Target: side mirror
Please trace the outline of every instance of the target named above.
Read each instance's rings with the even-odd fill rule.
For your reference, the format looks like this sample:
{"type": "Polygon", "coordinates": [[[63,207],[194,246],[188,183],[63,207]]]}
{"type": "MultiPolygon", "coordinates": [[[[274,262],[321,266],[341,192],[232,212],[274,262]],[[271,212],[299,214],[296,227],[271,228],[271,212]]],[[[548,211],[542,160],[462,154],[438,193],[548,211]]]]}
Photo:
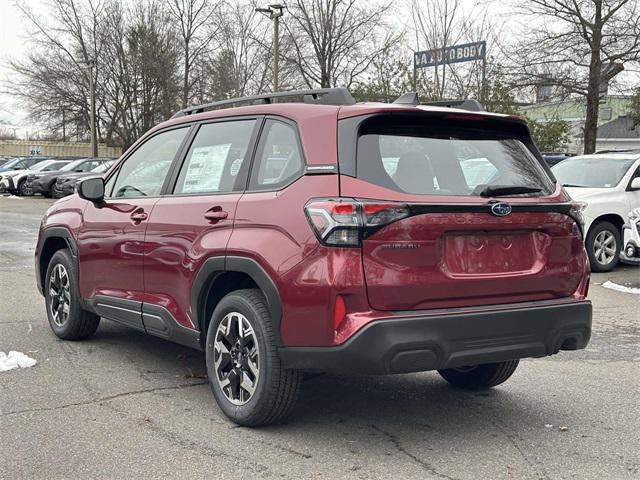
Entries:
{"type": "Polygon", "coordinates": [[[101,203],[104,201],[105,185],[103,177],[91,177],[79,181],[77,185],[77,191],[80,198],[96,203],[101,203]]]}
{"type": "Polygon", "coordinates": [[[636,177],[631,181],[630,188],[633,190],[640,190],[640,177],[636,177]]]}

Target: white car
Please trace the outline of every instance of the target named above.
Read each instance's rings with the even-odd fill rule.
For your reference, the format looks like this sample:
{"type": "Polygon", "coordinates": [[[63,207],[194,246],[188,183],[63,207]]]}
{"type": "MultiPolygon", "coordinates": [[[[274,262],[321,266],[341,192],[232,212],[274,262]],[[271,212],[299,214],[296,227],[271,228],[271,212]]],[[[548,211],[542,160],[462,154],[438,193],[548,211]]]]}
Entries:
{"type": "Polygon", "coordinates": [[[40,162],[28,169],[14,170],[9,170],[4,172],[0,172],[0,192],[4,191],[12,193],[17,193],[21,195],[26,195],[27,192],[23,191],[25,187],[25,180],[30,173],[37,172],[55,171],[58,170],[71,161],[69,160],[57,160],[53,159],[40,162]]]}
{"type": "Polygon", "coordinates": [[[604,272],[612,270],[618,262],[622,244],[622,230],[627,218],[628,212],[640,206],[640,152],[617,153],[600,153],[573,157],[562,161],[553,167],[552,171],[559,182],[563,184],[570,195],[575,200],[585,202],[587,206],[583,213],[585,220],[585,245],[589,258],[592,272],[604,272]]]}

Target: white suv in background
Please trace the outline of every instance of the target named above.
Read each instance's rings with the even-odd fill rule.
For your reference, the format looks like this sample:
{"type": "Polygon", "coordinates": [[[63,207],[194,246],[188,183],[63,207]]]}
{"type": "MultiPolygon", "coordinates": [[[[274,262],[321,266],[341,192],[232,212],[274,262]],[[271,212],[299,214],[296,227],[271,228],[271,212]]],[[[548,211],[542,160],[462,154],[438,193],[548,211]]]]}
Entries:
{"type": "Polygon", "coordinates": [[[614,268],[618,262],[622,243],[622,229],[631,210],[640,207],[640,151],[632,152],[605,152],[574,157],[562,161],[551,168],[558,181],[562,183],[573,199],[587,203],[584,213],[585,221],[585,245],[593,272],[606,272],[614,268]]]}

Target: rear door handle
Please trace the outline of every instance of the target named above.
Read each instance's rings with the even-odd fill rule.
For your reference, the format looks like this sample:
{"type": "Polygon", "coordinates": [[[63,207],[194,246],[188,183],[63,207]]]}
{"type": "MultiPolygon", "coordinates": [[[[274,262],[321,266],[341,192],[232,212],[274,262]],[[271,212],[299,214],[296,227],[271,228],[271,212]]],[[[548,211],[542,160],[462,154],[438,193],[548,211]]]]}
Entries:
{"type": "Polygon", "coordinates": [[[130,218],[135,222],[140,222],[146,220],[148,217],[147,213],[142,209],[138,209],[131,213],[130,218]]]}
{"type": "Polygon", "coordinates": [[[209,210],[204,214],[204,218],[210,222],[215,223],[228,217],[228,212],[224,211],[221,210],[220,207],[214,207],[214,209],[209,210]]]}

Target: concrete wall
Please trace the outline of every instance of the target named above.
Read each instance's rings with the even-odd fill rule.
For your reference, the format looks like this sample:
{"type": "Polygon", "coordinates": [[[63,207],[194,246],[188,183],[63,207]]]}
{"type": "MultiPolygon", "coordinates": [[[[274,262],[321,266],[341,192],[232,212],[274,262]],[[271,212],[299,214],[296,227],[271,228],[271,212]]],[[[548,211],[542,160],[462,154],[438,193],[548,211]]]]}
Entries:
{"type": "MultiPolygon", "coordinates": [[[[0,140],[0,155],[7,156],[23,156],[36,155],[66,157],[75,157],[82,158],[91,156],[91,143],[63,142],[40,141],[34,140],[0,140]]],[[[103,144],[99,144],[98,149],[98,156],[103,157],[119,157],[122,153],[120,147],[109,147],[103,144]]]]}

